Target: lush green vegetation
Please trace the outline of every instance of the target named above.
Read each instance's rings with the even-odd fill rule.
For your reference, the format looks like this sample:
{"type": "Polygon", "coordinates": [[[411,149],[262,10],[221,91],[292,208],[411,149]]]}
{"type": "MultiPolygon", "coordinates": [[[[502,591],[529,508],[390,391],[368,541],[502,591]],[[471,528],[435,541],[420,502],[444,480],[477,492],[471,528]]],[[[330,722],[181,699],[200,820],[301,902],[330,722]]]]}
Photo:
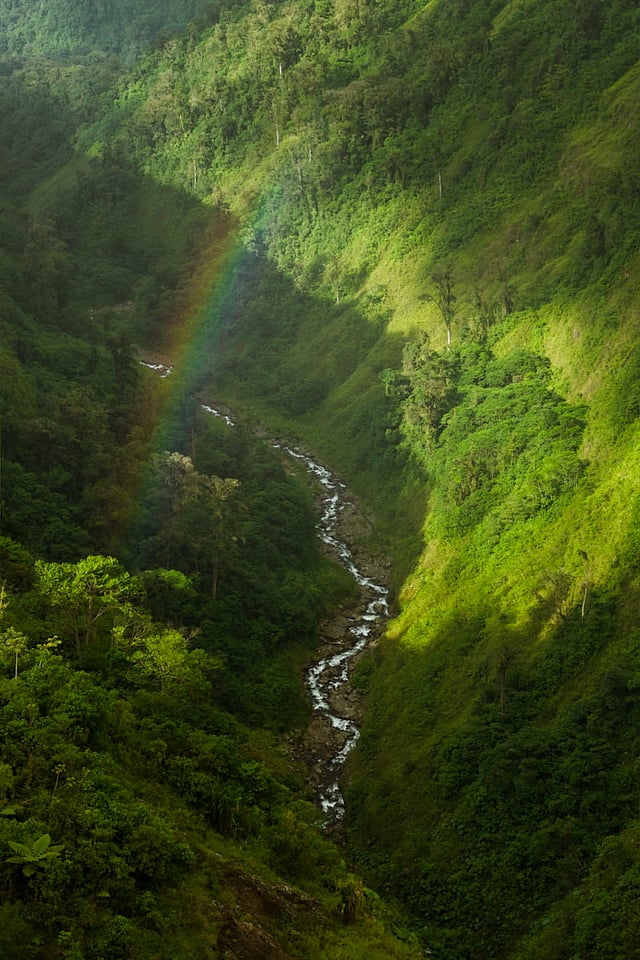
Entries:
{"type": "Polygon", "coordinates": [[[303,774],[281,742],[305,726],[309,709],[299,677],[315,643],[319,618],[354,590],[351,581],[318,553],[311,493],[271,447],[240,426],[232,430],[203,411],[195,397],[197,371],[184,370],[167,382],[141,366],[133,343],[183,311],[194,255],[205,247],[210,260],[224,256],[229,217],[145,178],[125,148],[114,141],[85,155],[75,141],[103,107],[116,68],[83,56],[63,63],[26,56],[2,62],[6,79],[1,96],[3,166],[0,421],[0,727],[0,881],[3,897],[0,944],[5,957],[200,957],[204,955],[416,956],[410,935],[392,935],[384,906],[348,869],[342,852],[322,835],[319,815],[309,802],[303,774]]]}
{"type": "Polygon", "coordinates": [[[138,0],[134,5],[122,0],[108,2],[73,2],[69,0],[56,0],[52,2],[21,0],[7,0],[0,13],[0,53],[31,60],[39,56],[67,59],[77,64],[86,55],[97,58],[108,56],[128,63],[144,49],[184,30],[190,22],[202,17],[204,22],[219,17],[221,5],[213,0],[182,0],[178,4],[163,0],[138,0]]]}
{"type": "Polygon", "coordinates": [[[149,609],[163,606],[165,614],[199,604],[193,582],[179,572],[163,569],[132,576],[113,557],[89,556],[76,563],[34,562],[13,540],[0,541],[3,576],[1,640],[3,761],[0,765],[0,833],[5,854],[0,872],[3,894],[1,940],[4,957],[197,957],[206,949],[217,956],[235,948],[252,952],[264,942],[291,949],[294,955],[323,956],[326,942],[335,944],[336,956],[359,956],[359,944],[372,945],[373,956],[416,955],[384,931],[376,903],[346,867],[337,848],[319,834],[316,811],[304,800],[299,772],[260,722],[291,724],[292,708],[279,703],[279,683],[294,683],[272,648],[267,661],[257,627],[247,639],[253,663],[253,673],[239,655],[240,643],[229,643],[230,655],[211,638],[225,636],[223,627],[207,625],[200,609],[201,634],[154,620],[149,609]],[[223,707],[228,699],[235,700],[237,717],[223,707]]]}
{"type": "Polygon", "coordinates": [[[296,772],[279,753],[276,737],[306,720],[297,677],[323,611],[349,588],[313,548],[311,503],[268,448],[205,417],[193,397],[205,390],[274,431],[303,438],[348,478],[370,507],[395,566],[397,618],[359,672],[370,707],[348,781],[349,858],[375,888],[406,903],[425,945],[441,960],[629,960],[640,952],[638,825],[638,644],[639,388],[638,7],[630,0],[460,0],[374,4],[368,0],[182,5],[180,21],[140,2],[125,22],[117,4],[88,20],[82,6],[5,4],[2,115],[1,365],[3,604],[5,754],[2,759],[6,955],[17,955],[28,938],[35,956],[189,956],[186,929],[220,956],[240,940],[239,911],[279,903],[266,934],[293,956],[403,955],[369,918],[342,933],[326,916],[362,912],[361,887],[317,833],[296,772]],[[172,384],[142,372],[131,344],[172,353],[186,341],[199,344],[172,384]],[[293,906],[271,871],[306,890],[293,906]],[[100,603],[87,605],[88,583],[100,582],[100,603]]]}

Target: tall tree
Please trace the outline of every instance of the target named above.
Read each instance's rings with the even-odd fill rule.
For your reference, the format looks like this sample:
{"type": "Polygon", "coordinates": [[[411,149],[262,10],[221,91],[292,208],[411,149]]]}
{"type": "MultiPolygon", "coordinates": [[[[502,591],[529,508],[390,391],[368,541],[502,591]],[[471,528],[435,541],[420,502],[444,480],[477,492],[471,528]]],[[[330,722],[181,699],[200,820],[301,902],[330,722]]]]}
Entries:
{"type": "Polygon", "coordinates": [[[76,563],[58,563],[37,561],[35,567],[38,586],[42,594],[54,607],[59,609],[74,639],[76,654],[80,656],[84,647],[88,647],[94,637],[99,621],[106,615],[129,609],[133,618],[132,600],[140,594],[141,588],[139,581],[128,573],[114,557],[89,556],[76,563]]]}

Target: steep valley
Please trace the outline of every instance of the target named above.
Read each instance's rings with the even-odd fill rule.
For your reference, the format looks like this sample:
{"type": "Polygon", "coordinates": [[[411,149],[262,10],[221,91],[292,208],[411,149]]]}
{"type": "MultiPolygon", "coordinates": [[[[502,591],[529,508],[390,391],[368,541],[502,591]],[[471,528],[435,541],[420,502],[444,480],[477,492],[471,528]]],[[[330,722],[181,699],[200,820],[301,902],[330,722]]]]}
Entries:
{"type": "Polygon", "coordinates": [[[637,609],[640,586],[640,150],[640,16],[636,0],[384,0],[324,0],[98,5],[7,3],[2,12],[0,123],[0,665],[0,952],[10,960],[198,960],[202,957],[481,960],[634,960],[640,954],[640,669],[637,609]],[[363,576],[388,589],[392,616],[356,663],[349,706],[362,730],[341,778],[345,807],[337,843],[328,838],[316,800],[319,751],[334,758],[304,686],[305,668],[331,651],[361,602],[351,576],[320,548],[316,534],[317,494],[269,437],[326,463],[355,496],[340,533],[363,576]],[[175,363],[171,377],[158,377],[138,363],[155,349],[175,363]],[[233,430],[201,404],[234,411],[233,430]]]}

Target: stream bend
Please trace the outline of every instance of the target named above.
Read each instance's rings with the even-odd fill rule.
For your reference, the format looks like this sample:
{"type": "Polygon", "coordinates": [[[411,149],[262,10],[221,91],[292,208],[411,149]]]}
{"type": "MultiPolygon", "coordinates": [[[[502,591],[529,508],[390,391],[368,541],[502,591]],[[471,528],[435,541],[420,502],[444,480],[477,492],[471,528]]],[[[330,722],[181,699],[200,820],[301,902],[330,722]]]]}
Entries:
{"type": "MultiPolygon", "coordinates": [[[[335,745],[328,757],[308,758],[320,768],[316,790],[318,804],[325,815],[327,826],[334,825],[344,819],[345,806],[340,784],[340,777],[347,758],[360,736],[360,730],[352,711],[343,708],[350,689],[350,673],[357,657],[380,632],[382,624],[389,617],[388,588],[369,577],[358,567],[349,545],[339,537],[340,520],[348,501],[346,485],[312,457],[291,447],[272,441],[272,446],[303,464],[318,484],[321,494],[321,505],[317,528],[318,535],[332,556],[348,570],[360,587],[362,599],[358,612],[348,618],[340,635],[324,648],[325,654],[307,669],[306,680],[315,716],[331,731],[326,740],[335,745]]],[[[236,424],[231,416],[203,402],[200,407],[206,412],[223,420],[230,428],[236,424]]],[[[144,363],[162,376],[168,376],[172,368],[157,363],[144,363]]]]}
{"type": "Polygon", "coordinates": [[[349,546],[337,535],[341,514],[346,505],[346,485],[310,456],[283,445],[283,450],[290,456],[302,462],[322,488],[322,501],[320,515],[317,525],[318,535],[329,551],[350,573],[361,588],[364,606],[359,613],[349,619],[345,634],[336,641],[339,650],[321,658],[307,670],[307,685],[311,696],[313,708],[338,734],[342,743],[339,749],[325,764],[321,781],[317,789],[317,799],[330,824],[344,819],[345,806],[339,780],[346,760],[361,734],[355,719],[343,715],[336,703],[349,688],[350,672],[355,660],[378,632],[381,624],[389,616],[388,589],[364,574],[357,565],[349,546]]]}

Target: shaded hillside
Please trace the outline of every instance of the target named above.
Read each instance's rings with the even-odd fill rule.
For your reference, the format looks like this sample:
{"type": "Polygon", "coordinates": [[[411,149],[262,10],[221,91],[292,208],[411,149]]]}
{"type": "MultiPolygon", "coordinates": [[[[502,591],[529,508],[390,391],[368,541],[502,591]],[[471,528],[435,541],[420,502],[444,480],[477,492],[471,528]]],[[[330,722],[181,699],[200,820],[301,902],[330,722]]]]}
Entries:
{"type": "MultiPolygon", "coordinates": [[[[149,180],[117,144],[86,157],[74,147],[80,124],[97,110],[87,61],[58,68],[49,60],[2,61],[5,84],[0,95],[3,201],[0,211],[0,884],[0,952],[4,958],[151,958],[343,956],[416,957],[419,950],[382,903],[348,868],[340,850],[325,838],[301,768],[293,762],[282,738],[304,728],[309,712],[300,674],[316,643],[320,618],[354,590],[348,577],[319,555],[311,493],[276,452],[245,429],[230,430],[200,408],[188,370],[166,381],[142,366],[133,345],[135,316],[153,331],[182,304],[194,257],[206,245],[208,264],[223,260],[233,232],[230,218],[149,180]]],[[[113,73],[94,78],[101,91],[113,73]]]]}

